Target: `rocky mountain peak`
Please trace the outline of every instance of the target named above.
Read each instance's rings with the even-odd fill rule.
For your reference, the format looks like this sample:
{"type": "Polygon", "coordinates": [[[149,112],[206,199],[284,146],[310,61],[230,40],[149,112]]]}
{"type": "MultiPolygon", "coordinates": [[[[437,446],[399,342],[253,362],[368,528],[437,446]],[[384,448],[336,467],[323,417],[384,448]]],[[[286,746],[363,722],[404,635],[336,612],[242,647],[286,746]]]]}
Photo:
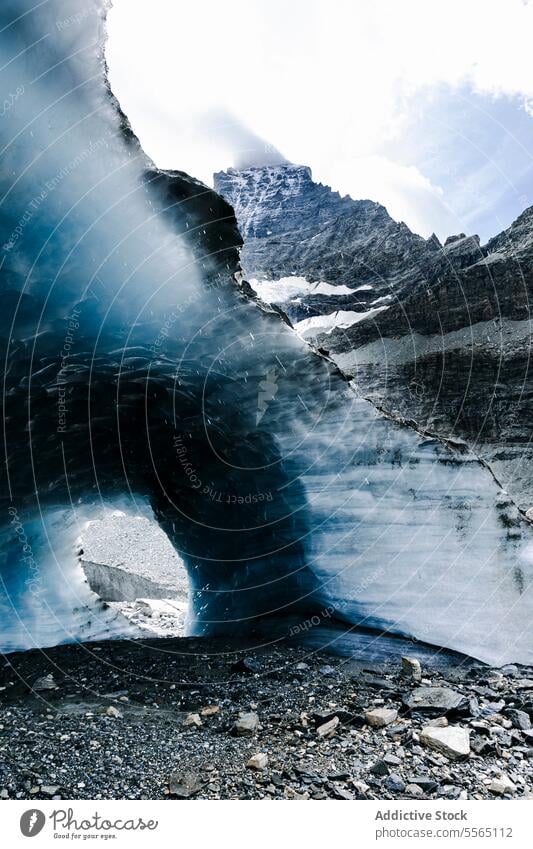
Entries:
{"type": "Polygon", "coordinates": [[[274,280],[293,275],[301,275],[311,282],[324,282],[359,292],[357,299],[365,306],[377,298],[386,297],[425,281],[420,267],[434,254],[435,246],[411,231],[405,223],[393,220],[383,205],[370,200],[355,200],[313,180],[311,168],[299,165],[281,165],[250,168],[245,170],[230,169],[214,175],[214,188],[233,206],[245,244],[240,258],[246,274],[251,278],[274,280]]]}
{"type": "Polygon", "coordinates": [[[500,253],[511,258],[519,259],[524,255],[533,256],[533,206],[525,209],[521,214],[511,225],[511,226],[490,240],[485,247],[488,254],[500,253]]]}

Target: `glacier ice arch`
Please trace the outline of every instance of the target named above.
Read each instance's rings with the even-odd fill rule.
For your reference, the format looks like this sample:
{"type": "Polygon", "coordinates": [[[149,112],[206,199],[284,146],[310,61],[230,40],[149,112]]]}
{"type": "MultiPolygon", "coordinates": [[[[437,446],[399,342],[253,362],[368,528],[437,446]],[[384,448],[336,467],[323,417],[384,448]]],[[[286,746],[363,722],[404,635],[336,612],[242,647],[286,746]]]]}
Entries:
{"type": "Polygon", "coordinates": [[[474,456],[391,420],[356,395],[331,362],[309,350],[277,313],[254,300],[239,270],[239,237],[232,209],[210,189],[182,172],[161,172],[146,156],[108,86],[104,56],[106,2],[97,1],[4,0],[0,13],[1,135],[1,309],[3,446],[0,517],[1,650],[127,634],[125,622],[112,615],[79,577],[75,543],[82,525],[108,507],[154,516],[186,563],[193,589],[193,627],[197,633],[234,632],[289,612],[307,613],[328,604],[344,622],[406,635],[496,661],[533,659],[520,597],[508,588],[529,583],[531,571],[530,529],[490,473],[474,456]]]}

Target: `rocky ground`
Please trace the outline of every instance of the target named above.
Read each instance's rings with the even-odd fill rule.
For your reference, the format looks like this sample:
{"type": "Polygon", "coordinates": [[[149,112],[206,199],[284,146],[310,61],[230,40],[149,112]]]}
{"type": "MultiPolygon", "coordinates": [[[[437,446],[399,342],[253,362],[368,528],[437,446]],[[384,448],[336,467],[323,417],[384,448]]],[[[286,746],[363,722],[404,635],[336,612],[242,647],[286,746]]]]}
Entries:
{"type": "Polygon", "coordinates": [[[420,666],[416,660],[374,664],[317,654],[289,645],[243,651],[226,642],[191,639],[169,639],[140,642],[112,642],[60,647],[5,656],[0,675],[0,798],[12,798],[203,798],[265,799],[529,798],[533,782],[533,668],[508,666],[498,670],[461,659],[438,667],[420,666]]]}
{"type": "Polygon", "coordinates": [[[189,585],[187,573],[183,562],[158,524],[144,516],[132,516],[114,509],[104,519],[89,522],[82,531],[79,542],[80,562],[90,587],[107,604],[139,629],[139,635],[148,636],[176,637],[185,635],[189,598],[189,585]]]}

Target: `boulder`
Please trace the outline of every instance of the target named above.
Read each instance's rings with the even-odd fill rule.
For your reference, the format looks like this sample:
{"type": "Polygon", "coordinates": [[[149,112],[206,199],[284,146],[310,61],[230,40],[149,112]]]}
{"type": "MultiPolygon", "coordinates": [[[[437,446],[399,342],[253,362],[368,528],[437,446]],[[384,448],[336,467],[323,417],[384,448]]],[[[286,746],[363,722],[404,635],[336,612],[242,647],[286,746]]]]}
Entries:
{"type": "Polygon", "coordinates": [[[370,767],[369,772],[373,775],[380,777],[387,776],[389,773],[389,766],[383,759],[379,760],[370,767]]]}
{"type": "Polygon", "coordinates": [[[41,785],[40,792],[44,795],[49,797],[53,797],[57,795],[62,788],[58,785],[41,785]]]}
{"type": "Polygon", "coordinates": [[[516,787],[509,777],[502,773],[501,775],[491,781],[491,782],[488,786],[489,791],[496,795],[509,795],[516,792],[516,787]]]}
{"type": "Polygon", "coordinates": [[[193,797],[202,789],[203,783],[200,777],[197,773],[190,771],[181,772],[176,771],[171,774],[169,781],[169,793],[177,798],[186,799],[193,797]]]}
{"type": "Polygon", "coordinates": [[[531,721],[529,715],[525,711],[517,709],[509,709],[504,712],[512,723],[513,727],[522,730],[531,730],[531,721]]]}
{"type": "Polygon", "coordinates": [[[186,727],[199,727],[203,724],[201,718],[198,713],[190,713],[185,719],[183,723],[186,727]]]}
{"type": "Polygon", "coordinates": [[[459,760],[467,757],[470,753],[469,730],[458,726],[450,726],[442,728],[430,726],[425,726],[420,733],[420,743],[443,754],[451,760],[459,760]]]}
{"type": "Polygon", "coordinates": [[[436,790],[438,786],[438,782],[429,776],[422,776],[416,775],[408,778],[409,785],[416,785],[421,788],[424,792],[430,793],[436,790]]]}
{"type": "Polygon", "coordinates": [[[257,753],[248,760],[246,766],[251,769],[258,770],[265,769],[268,765],[268,754],[264,753],[257,753]]]}
{"type": "Polygon", "coordinates": [[[236,736],[253,736],[257,732],[259,725],[259,718],[257,713],[251,712],[242,712],[234,723],[232,729],[232,733],[236,736]]]}
{"type": "Polygon", "coordinates": [[[385,787],[391,792],[394,793],[403,793],[406,787],[405,783],[399,775],[392,773],[384,780],[385,787]]]}
{"type": "Polygon", "coordinates": [[[37,692],[57,689],[57,685],[54,679],[52,673],[47,675],[39,678],[34,682],[32,689],[37,692]]]}
{"type": "Polygon", "coordinates": [[[231,671],[234,672],[248,674],[252,674],[259,673],[261,669],[260,663],[252,657],[244,657],[234,662],[231,667],[231,671]]]}
{"type": "Polygon", "coordinates": [[[332,719],[321,725],[317,729],[317,735],[324,739],[328,738],[334,735],[338,726],[340,722],[339,718],[335,715],[332,719]]]}
{"type": "Polygon", "coordinates": [[[414,783],[411,783],[406,786],[405,791],[408,795],[414,798],[424,798],[424,792],[422,788],[418,784],[414,783]]]}
{"type": "Polygon", "coordinates": [[[396,709],[386,708],[378,708],[365,711],[365,722],[372,727],[377,728],[387,726],[396,720],[398,716],[398,712],[396,709]]]}
{"type": "Polygon", "coordinates": [[[411,711],[415,711],[432,714],[446,713],[450,711],[455,711],[467,708],[467,700],[463,695],[447,687],[419,687],[403,697],[403,702],[411,711]]]}
{"type": "Polygon", "coordinates": [[[418,682],[421,681],[422,675],[422,668],[420,662],[415,658],[404,656],[401,658],[402,666],[402,672],[404,676],[418,682]]]}

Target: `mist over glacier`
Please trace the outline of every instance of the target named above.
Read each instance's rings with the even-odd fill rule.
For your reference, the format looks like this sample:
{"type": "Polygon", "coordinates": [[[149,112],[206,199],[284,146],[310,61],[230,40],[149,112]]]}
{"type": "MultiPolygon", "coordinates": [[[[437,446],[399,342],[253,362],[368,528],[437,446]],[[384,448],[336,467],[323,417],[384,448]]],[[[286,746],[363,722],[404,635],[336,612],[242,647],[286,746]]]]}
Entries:
{"type": "Polygon", "coordinates": [[[193,590],[192,630],[196,633],[238,633],[292,612],[310,613],[331,606],[339,620],[461,650],[492,662],[532,661],[532,647],[516,623],[525,615],[532,562],[530,527],[476,456],[388,418],[354,392],[331,361],[311,351],[276,312],[252,298],[239,268],[240,237],[231,207],[210,189],[182,172],[161,172],[145,155],[107,84],[104,54],[106,2],[49,2],[34,8],[27,0],[9,0],[0,11],[3,90],[11,94],[0,124],[2,150],[1,259],[4,446],[0,514],[2,615],[0,645],[3,651],[136,632],[87,588],[78,564],[76,542],[86,523],[111,508],[154,517],[184,560],[193,590]]]}

